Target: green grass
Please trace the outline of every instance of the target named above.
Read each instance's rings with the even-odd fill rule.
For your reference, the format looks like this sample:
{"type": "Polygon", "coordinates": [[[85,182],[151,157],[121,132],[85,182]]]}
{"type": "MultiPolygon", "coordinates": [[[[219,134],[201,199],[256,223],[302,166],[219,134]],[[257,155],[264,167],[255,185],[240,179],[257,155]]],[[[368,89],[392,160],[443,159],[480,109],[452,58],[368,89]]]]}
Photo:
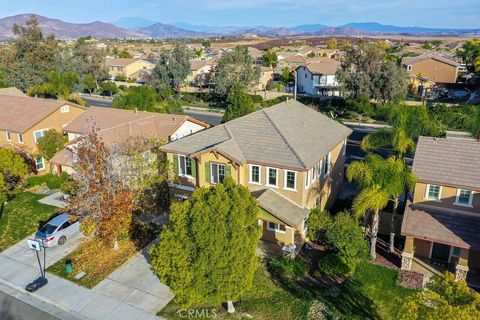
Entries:
{"type": "Polygon", "coordinates": [[[63,183],[68,176],[66,173],[62,173],[62,175],[55,175],[51,173],[49,173],[42,175],[38,175],[32,176],[27,179],[28,185],[30,187],[38,186],[39,185],[46,184],[49,189],[60,189],[63,183]]]}
{"type": "Polygon", "coordinates": [[[4,205],[3,211],[0,214],[0,252],[4,250],[38,230],[39,227],[49,220],[50,217],[54,215],[56,211],[56,207],[51,206],[39,203],[38,200],[46,196],[25,192],[20,194],[4,205]]]}
{"type": "MultiPolygon", "coordinates": [[[[244,294],[244,298],[235,304],[236,312],[234,316],[229,316],[221,306],[214,307],[217,311],[217,319],[246,319],[249,315],[256,319],[307,319],[312,305],[319,302],[324,305],[331,317],[342,319],[396,319],[402,307],[403,300],[416,291],[400,287],[395,283],[399,272],[366,262],[362,262],[358,267],[353,277],[346,281],[343,285],[339,285],[340,291],[339,296],[334,296],[328,293],[331,286],[320,283],[309,277],[300,280],[280,279],[273,278],[263,265],[260,265],[255,275],[253,287],[244,294]]],[[[158,314],[168,319],[182,319],[176,312],[181,307],[172,302],[158,314]]]]}

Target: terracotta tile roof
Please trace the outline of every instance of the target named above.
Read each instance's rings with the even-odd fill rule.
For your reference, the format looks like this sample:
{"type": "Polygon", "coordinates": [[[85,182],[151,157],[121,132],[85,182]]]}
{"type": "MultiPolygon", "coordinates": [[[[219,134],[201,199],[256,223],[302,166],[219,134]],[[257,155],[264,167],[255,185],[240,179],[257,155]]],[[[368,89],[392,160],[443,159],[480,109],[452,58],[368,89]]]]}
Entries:
{"type": "Polygon", "coordinates": [[[426,60],[431,59],[444,63],[448,64],[455,67],[459,67],[460,63],[456,61],[452,58],[446,57],[440,54],[424,54],[422,55],[410,57],[406,57],[402,59],[402,64],[405,65],[412,65],[419,62],[426,60]]]}
{"type": "Polygon", "coordinates": [[[324,57],[320,57],[322,58],[317,58],[312,62],[308,62],[304,65],[310,72],[314,74],[331,75],[335,75],[337,70],[340,66],[340,62],[336,60],[330,58],[324,57]]]}
{"type": "Polygon", "coordinates": [[[84,109],[84,107],[62,100],[46,99],[27,97],[0,95],[0,130],[23,133],[44,119],[64,105],[66,104],[84,109]]]}
{"type": "Polygon", "coordinates": [[[413,171],[419,181],[423,182],[456,187],[461,187],[473,190],[480,190],[480,142],[473,140],[464,139],[444,138],[420,137],[418,141],[413,164],[413,171]]]}
{"type": "Polygon", "coordinates": [[[476,214],[460,213],[452,212],[445,209],[435,208],[407,203],[402,223],[401,234],[405,236],[410,236],[418,238],[464,248],[473,248],[480,249],[480,238],[478,235],[480,228],[480,215],[476,214]]]}
{"type": "Polygon", "coordinates": [[[183,115],[178,115],[138,111],[117,109],[100,107],[91,107],[64,128],[65,132],[81,134],[87,133],[94,127],[98,130],[98,134],[104,141],[108,145],[124,141],[131,136],[136,135],[154,136],[162,140],[167,140],[184,122],[189,121],[199,124],[205,127],[209,127],[209,125],[193,118],[183,115]]]}
{"type": "Polygon", "coordinates": [[[169,152],[191,155],[215,150],[230,155],[233,160],[237,160],[241,163],[245,162],[274,165],[303,171],[310,168],[347,137],[351,134],[352,130],[295,100],[290,100],[258,111],[209,129],[194,134],[163,146],[162,149],[169,152]]]}

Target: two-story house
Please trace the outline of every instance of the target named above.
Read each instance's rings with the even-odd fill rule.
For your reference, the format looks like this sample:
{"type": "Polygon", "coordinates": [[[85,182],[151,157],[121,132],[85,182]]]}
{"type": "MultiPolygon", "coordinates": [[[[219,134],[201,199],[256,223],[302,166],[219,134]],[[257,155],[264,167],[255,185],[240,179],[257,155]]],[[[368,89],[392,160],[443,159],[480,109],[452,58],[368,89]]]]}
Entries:
{"type": "Polygon", "coordinates": [[[434,84],[449,83],[456,83],[460,66],[462,65],[452,58],[444,56],[440,54],[430,54],[432,53],[416,56],[403,58],[401,64],[413,78],[421,78],[436,83],[434,84]]]}
{"type": "Polygon", "coordinates": [[[340,62],[333,59],[322,57],[323,58],[318,58],[313,62],[300,66],[296,69],[297,79],[297,88],[298,92],[314,96],[340,96],[340,85],[336,78],[336,72],[340,66],[340,62]]]}
{"type": "Polygon", "coordinates": [[[128,78],[128,79],[132,78],[136,75],[140,74],[140,72],[145,71],[152,70],[155,66],[155,64],[143,59],[125,58],[111,58],[106,60],[105,64],[109,74],[112,79],[120,76],[128,78]]]}
{"type": "Polygon", "coordinates": [[[51,159],[50,163],[55,166],[56,172],[60,173],[64,171],[70,173],[72,172],[74,164],[74,146],[82,137],[94,129],[99,137],[107,147],[115,148],[120,146],[131,137],[138,136],[153,137],[163,142],[173,141],[209,127],[210,125],[188,116],[118,109],[99,107],[90,107],[87,111],[78,117],[62,129],[68,136],[69,141],[64,149],[59,152],[51,159]]]}
{"type": "Polygon", "coordinates": [[[402,235],[406,237],[405,247],[402,256],[402,268],[410,271],[414,256],[433,264],[445,266],[455,273],[457,279],[465,279],[469,269],[480,270],[480,142],[468,139],[420,137],[418,143],[413,164],[413,171],[417,178],[412,202],[407,203],[402,224],[402,235]]]}
{"type": "Polygon", "coordinates": [[[37,172],[42,173],[47,172],[48,164],[45,158],[38,154],[37,141],[40,137],[43,137],[46,132],[53,129],[61,133],[63,132],[63,128],[85,111],[85,107],[69,102],[63,100],[43,99],[24,96],[0,95],[0,146],[18,149],[33,156],[35,161],[37,172]]]}
{"type": "Polygon", "coordinates": [[[318,112],[294,100],[290,100],[255,112],[242,117],[164,145],[162,149],[173,164],[176,177],[171,187],[171,199],[188,199],[195,188],[212,186],[231,176],[237,183],[248,187],[256,198],[262,213],[258,218],[263,230],[262,239],[276,242],[283,246],[299,248],[305,238],[306,222],[311,209],[316,207],[327,208],[335,201],[343,183],[346,140],[352,130],[318,112]]]}

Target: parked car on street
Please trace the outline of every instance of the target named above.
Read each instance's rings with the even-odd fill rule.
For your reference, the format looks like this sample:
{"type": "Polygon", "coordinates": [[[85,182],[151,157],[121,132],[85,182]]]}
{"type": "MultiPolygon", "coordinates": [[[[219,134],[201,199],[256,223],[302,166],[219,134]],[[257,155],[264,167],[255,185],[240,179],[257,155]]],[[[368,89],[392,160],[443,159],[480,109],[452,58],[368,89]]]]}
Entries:
{"type": "Polygon", "coordinates": [[[67,214],[60,214],[41,227],[39,231],[35,235],[35,239],[43,243],[43,247],[52,247],[58,245],[62,245],[66,243],[67,239],[71,237],[80,231],[80,221],[71,222],[71,215],[67,214]]]}

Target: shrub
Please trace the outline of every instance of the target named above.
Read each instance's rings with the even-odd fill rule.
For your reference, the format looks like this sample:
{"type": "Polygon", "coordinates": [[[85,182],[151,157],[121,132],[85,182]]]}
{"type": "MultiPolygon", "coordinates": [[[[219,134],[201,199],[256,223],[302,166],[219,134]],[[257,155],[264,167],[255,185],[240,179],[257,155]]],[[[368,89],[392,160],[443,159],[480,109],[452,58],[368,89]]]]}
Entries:
{"type": "Polygon", "coordinates": [[[260,103],[260,105],[263,101],[263,99],[261,95],[251,95],[251,96],[253,103],[260,103]]]}
{"type": "Polygon", "coordinates": [[[297,260],[284,256],[278,256],[271,258],[268,262],[268,266],[271,273],[275,276],[295,278],[299,278],[305,276],[308,269],[308,267],[306,263],[302,261],[297,260]]]}
{"type": "Polygon", "coordinates": [[[64,173],[63,173],[59,176],[60,175],[55,175],[51,173],[47,173],[47,174],[29,177],[27,180],[28,187],[32,187],[44,184],[46,184],[49,189],[59,189],[61,188],[64,181],[68,179],[68,174],[64,173]]]}
{"type": "Polygon", "coordinates": [[[337,254],[331,254],[320,259],[318,263],[318,270],[320,274],[327,276],[345,276],[351,274],[354,270],[351,265],[345,263],[341,256],[337,254]]]}
{"type": "Polygon", "coordinates": [[[308,218],[307,223],[308,226],[307,233],[308,238],[312,241],[318,241],[325,238],[325,233],[329,224],[332,222],[332,217],[328,212],[322,211],[318,208],[311,211],[311,213],[308,218]]]}
{"type": "Polygon", "coordinates": [[[275,91],[280,92],[284,92],[285,88],[284,84],[280,82],[276,81],[272,81],[268,83],[266,89],[267,87],[267,90],[275,91]]]}

